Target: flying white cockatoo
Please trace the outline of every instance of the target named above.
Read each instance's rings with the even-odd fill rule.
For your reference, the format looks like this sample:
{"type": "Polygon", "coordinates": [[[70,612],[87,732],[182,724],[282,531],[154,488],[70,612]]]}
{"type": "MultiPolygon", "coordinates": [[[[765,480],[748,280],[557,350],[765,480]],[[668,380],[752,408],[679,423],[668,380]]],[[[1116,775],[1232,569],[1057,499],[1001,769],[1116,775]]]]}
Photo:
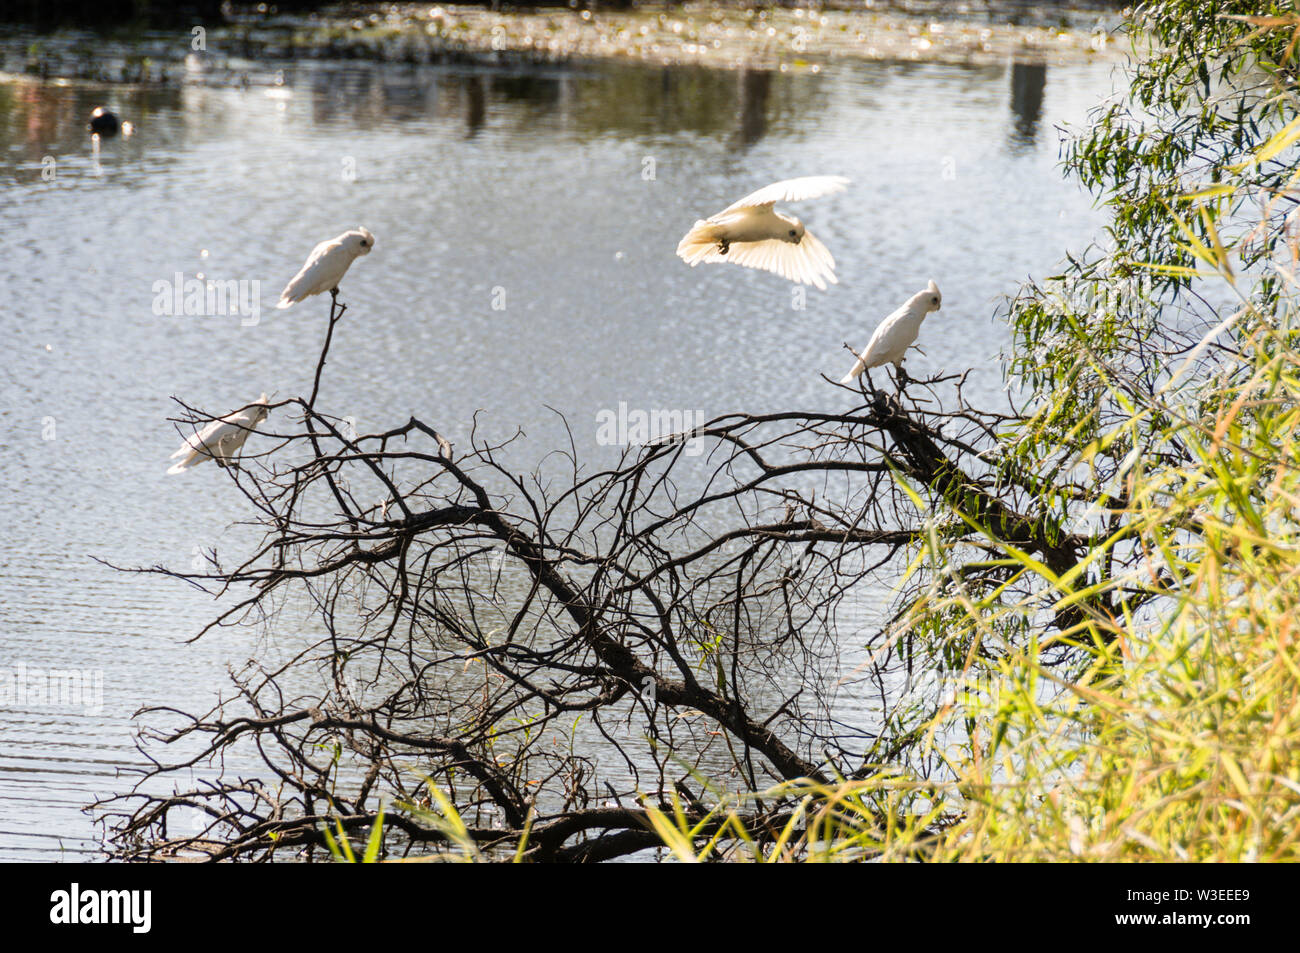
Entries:
{"type": "Polygon", "coordinates": [[[925,290],[915,294],[903,305],[884,319],[875,330],[867,346],[850,372],[842,379],[841,384],[849,384],[867,369],[893,363],[898,373],[906,374],[902,366],[906,351],[916,342],[922,322],[929,313],[940,309],[942,297],[936,283],[932,279],[925,290]]]}
{"type": "Polygon", "coordinates": [[[252,430],[269,415],[269,396],[264,392],[256,401],[221,418],[211,421],[200,430],[187,437],[184,443],[170,458],[179,460],[166,471],[169,475],[179,474],[209,459],[214,459],[220,466],[226,466],[241,449],[252,430]]]}
{"type": "Polygon", "coordinates": [[[761,189],[705,220],[699,220],[679,243],[676,254],[693,267],[702,262],[730,262],[775,273],[791,281],[814,285],[824,291],[827,282],[836,283],[833,255],[797,218],[773,210],[775,203],[804,201],[842,191],[850,180],[841,176],[810,176],[781,181],[761,189]]]}
{"type": "Polygon", "coordinates": [[[371,232],[362,226],[316,245],[303,267],[284,289],[277,304],[277,308],[286,309],[309,296],[328,291],[337,297],[339,283],[354,260],[369,253],[373,248],[375,240],[371,232]]]}

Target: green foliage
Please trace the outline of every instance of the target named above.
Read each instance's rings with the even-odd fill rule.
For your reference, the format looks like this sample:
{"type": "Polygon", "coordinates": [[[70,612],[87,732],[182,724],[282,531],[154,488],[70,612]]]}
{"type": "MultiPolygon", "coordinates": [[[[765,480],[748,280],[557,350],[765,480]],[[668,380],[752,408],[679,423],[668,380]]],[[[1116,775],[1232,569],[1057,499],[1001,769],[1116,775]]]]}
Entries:
{"type": "Polygon", "coordinates": [[[384,817],[384,809],[382,803],[369,833],[364,853],[359,861],[356,856],[341,820],[335,818],[335,831],[331,831],[328,825],[322,825],[322,833],[332,857],[336,862],[369,864],[378,862],[383,843],[384,817]]]}
{"type": "MultiPolygon", "coordinates": [[[[1281,239],[1278,228],[1259,229],[1261,210],[1275,219],[1288,209],[1277,202],[1294,174],[1286,149],[1269,154],[1259,147],[1300,113],[1291,89],[1294,66],[1291,28],[1257,26],[1256,15],[1282,13],[1280,4],[1172,0],[1140,7],[1133,25],[1135,64],[1127,94],[1097,107],[1086,133],[1065,147],[1065,168],[1105,203],[1112,216],[1104,241],[1068,263],[1063,273],[1023,289],[1008,308],[1015,344],[1009,368],[1013,381],[1045,404],[1033,416],[1035,427],[1017,434],[1015,454],[1022,463],[1039,463],[1080,440],[1091,440],[1127,409],[1115,407],[1111,386],[1146,394],[1160,386],[1165,354],[1178,350],[1217,307],[1197,293],[1198,248],[1209,247],[1219,233],[1244,269],[1265,264],[1281,239]]],[[[1272,314],[1277,291],[1277,277],[1266,270],[1259,274],[1254,303],[1262,316],[1272,314]]],[[[1164,430],[1170,420],[1157,414],[1148,422],[1152,430],[1164,430]]],[[[1130,447],[1122,443],[1114,447],[1121,459],[1130,447]]]]}

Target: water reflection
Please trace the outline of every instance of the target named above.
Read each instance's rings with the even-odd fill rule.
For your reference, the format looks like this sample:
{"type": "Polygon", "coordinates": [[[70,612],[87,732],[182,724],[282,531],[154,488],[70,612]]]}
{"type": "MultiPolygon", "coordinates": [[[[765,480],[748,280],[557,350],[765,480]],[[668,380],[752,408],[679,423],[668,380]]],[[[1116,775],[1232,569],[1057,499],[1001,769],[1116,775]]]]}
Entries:
{"type": "Polygon", "coordinates": [[[1013,140],[1019,145],[1033,144],[1042,110],[1047,71],[1046,63],[1013,63],[1011,71],[1011,108],[1015,116],[1013,140]]]}
{"type": "MultiPolygon", "coordinates": [[[[190,86],[120,90],[111,106],[142,129],[153,115],[180,111],[184,121],[152,126],[147,137],[152,149],[185,147],[188,143],[233,135],[240,122],[266,120],[256,100],[272,100],[283,113],[306,101],[312,123],[366,126],[460,120],[463,138],[473,139],[492,122],[522,130],[541,123],[581,139],[594,135],[695,135],[723,139],[746,149],[758,143],[775,127],[788,134],[825,106],[826,86],[813,76],[781,77],[779,96],[771,70],[726,72],[697,69],[641,67],[557,71],[552,73],[457,71],[427,67],[393,67],[384,71],[350,65],[296,64],[284,71],[284,85],[232,84],[233,88],[190,86]]],[[[80,151],[90,110],[104,102],[104,92],[88,86],[63,87],[31,81],[0,85],[0,140],[9,145],[9,158],[38,162],[43,156],[80,151]]]]}
{"type": "Polygon", "coordinates": [[[749,146],[759,141],[767,131],[767,114],[772,82],[772,70],[741,70],[739,74],[740,98],[739,123],[736,139],[741,146],[749,146]]]}
{"type": "Polygon", "coordinates": [[[483,126],[486,118],[486,106],[489,94],[489,78],[485,76],[473,76],[468,79],[465,85],[466,99],[464,110],[465,114],[466,131],[465,135],[467,139],[472,139],[483,126]]]}

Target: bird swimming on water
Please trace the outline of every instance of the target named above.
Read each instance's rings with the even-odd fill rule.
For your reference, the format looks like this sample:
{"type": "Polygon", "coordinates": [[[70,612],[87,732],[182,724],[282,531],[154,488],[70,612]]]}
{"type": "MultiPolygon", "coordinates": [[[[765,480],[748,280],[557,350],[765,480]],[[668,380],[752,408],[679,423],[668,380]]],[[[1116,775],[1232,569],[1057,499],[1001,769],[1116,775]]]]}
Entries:
{"type": "Polygon", "coordinates": [[[777,202],[796,202],[820,197],[842,191],[850,180],[841,176],[810,176],[781,181],[760,189],[707,219],[698,221],[679,243],[676,254],[693,267],[702,262],[729,262],[774,273],[793,282],[810,284],[824,290],[828,283],[838,283],[834,273],[834,258],[824,244],[811,233],[798,218],[776,211],[774,207],[777,202]]]}
{"type": "Polygon", "coordinates": [[[942,295],[932,279],[925,290],[915,294],[904,304],[885,318],[877,327],[867,346],[850,372],[841,380],[841,384],[849,384],[866,370],[886,364],[893,364],[901,378],[906,373],[902,365],[906,351],[916,342],[922,322],[929,313],[940,310],[942,295]]]}
{"type": "Polygon", "coordinates": [[[96,107],[92,112],[88,125],[92,133],[108,138],[116,135],[119,131],[121,125],[117,115],[103,107],[96,107]]]}
{"type": "Polygon", "coordinates": [[[376,243],[373,235],[368,229],[359,226],[334,238],[320,243],[312,251],[303,267],[284,289],[277,304],[277,308],[286,309],[309,296],[328,291],[336,298],[339,284],[354,260],[370,253],[376,243]]]}

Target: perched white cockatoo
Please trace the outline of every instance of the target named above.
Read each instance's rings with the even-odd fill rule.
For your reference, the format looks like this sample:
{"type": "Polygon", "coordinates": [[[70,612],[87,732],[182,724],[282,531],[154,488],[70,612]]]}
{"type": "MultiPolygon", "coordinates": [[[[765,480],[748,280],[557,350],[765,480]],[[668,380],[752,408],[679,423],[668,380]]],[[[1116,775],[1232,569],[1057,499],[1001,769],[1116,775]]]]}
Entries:
{"type": "Polygon", "coordinates": [[[166,471],[169,475],[179,474],[209,459],[214,459],[221,466],[226,466],[241,449],[252,430],[269,415],[269,396],[264,392],[256,401],[221,418],[211,421],[200,430],[187,437],[184,443],[170,458],[179,460],[166,471]]]}
{"type": "Polygon", "coordinates": [[[850,372],[840,382],[847,385],[868,369],[886,364],[894,364],[897,372],[904,373],[902,365],[906,351],[916,342],[922,322],[929,313],[940,309],[942,297],[936,283],[932,279],[925,290],[913,295],[907,302],[884,319],[876,329],[867,346],[850,372]]]}
{"type": "Polygon", "coordinates": [[[286,309],[309,296],[328,291],[337,296],[339,283],[355,259],[370,253],[375,243],[373,234],[364,227],[359,227],[317,245],[312,251],[303,267],[284,289],[277,304],[277,308],[286,309]]]}
{"type": "Polygon", "coordinates": [[[824,291],[827,282],[838,283],[834,273],[834,260],[828,249],[797,218],[773,210],[775,203],[804,201],[842,191],[850,180],[841,176],[810,176],[781,181],[761,189],[705,220],[699,220],[679,243],[676,254],[693,267],[702,262],[730,262],[775,273],[791,281],[814,285],[824,291]]]}

